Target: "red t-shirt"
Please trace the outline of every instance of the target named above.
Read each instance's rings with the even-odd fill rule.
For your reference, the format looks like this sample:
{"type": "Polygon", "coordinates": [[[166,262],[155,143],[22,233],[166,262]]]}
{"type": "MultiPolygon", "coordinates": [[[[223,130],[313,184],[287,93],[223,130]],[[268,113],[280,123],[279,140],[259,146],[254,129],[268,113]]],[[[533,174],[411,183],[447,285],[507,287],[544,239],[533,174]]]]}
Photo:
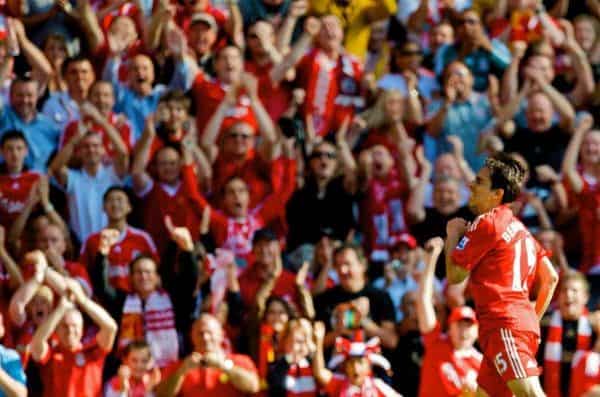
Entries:
{"type": "Polygon", "coordinates": [[[196,203],[197,179],[192,165],[184,165],[181,171],[181,178],[177,186],[168,186],[157,181],[152,181],[145,191],[137,193],[143,198],[143,209],[145,229],[154,240],[159,255],[164,252],[169,240],[169,234],[164,225],[164,217],[169,215],[175,226],[184,226],[189,229],[194,240],[199,239],[199,227],[202,214],[202,209],[191,203],[196,203]]]}
{"type": "Polygon", "coordinates": [[[569,397],[581,397],[586,392],[596,385],[600,384],[600,354],[594,351],[584,352],[582,357],[577,358],[575,366],[571,371],[571,375],[570,392],[569,397]]]}
{"type": "MultiPolygon", "coordinates": [[[[209,396],[228,397],[245,397],[249,394],[240,391],[232,385],[227,375],[221,371],[217,369],[205,367],[198,367],[187,372],[185,376],[178,397],[185,397],[209,396]]],[[[232,360],[235,366],[242,368],[257,375],[257,370],[253,362],[248,356],[236,354],[230,354],[227,359],[232,360]]],[[[181,363],[175,363],[166,369],[164,374],[163,379],[167,378],[171,375],[180,367],[181,363]]]]}
{"type": "Polygon", "coordinates": [[[25,171],[14,175],[4,174],[0,175],[0,224],[8,229],[22,211],[24,207],[32,187],[40,179],[40,174],[34,171],[25,171]]]}
{"type": "MultiPolygon", "coordinates": [[[[130,153],[134,145],[133,135],[131,130],[131,126],[129,122],[122,119],[116,114],[111,112],[108,118],[108,122],[119,132],[119,134],[127,148],[130,153]]],[[[92,122],[90,118],[86,117],[83,120],[88,130],[93,131],[102,135],[103,145],[109,160],[115,156],[115,149],[104,128],[97,124],[92,122]]],[[[71,121],[65,128],[59,142],[59,148],[61,148],[69,142],[73,137],[77,135],[77,131],[79,120],[71,121]]]]}
{"type": "Polygon", "coordinates": [[[361,217],[362,229],[365,233],[365,241],[367,250],[372,260],[383,261],[389,258],[388,249],[392,246],[399,235],[407,231],[407,226],[405,212],[405,204],[409,192],[406,186],[400,179],[396,171],[393,168],[387,178],[383,180],[374,178],[369,181],[364,198],[361,203],[361,217]]]}
{"type": "Polygon", "coordinates": [[[300,62],[296,69],[299,85],[306,90],[306,97],[302,107],[304,115],[311,114],[313,118],[313,125],[317,135],[323,136],[336,131],[346,117],[353,117],[355,110],[364,107],[364,99],[361,93],[361,84],[363,72],[361,64],[357,59],[347,54],[343,54],[336,60],[332,60],[319,49],[312,49],[300,62]]]}
{"type": "Polygon", "coordinates": [[[254,75],[258,80],[258,93],[262,103],[274,122],[277,122],[282,115],[289,107],[292,97],[292,88],[287,82],[283,81],[277,85],[273,84],[270,75],[273,65],[270,63],[262,66],[253,61],[246,61],[245,66],[246,71],[254,75]]]}
{"type": "Polygon", "coordinates": [[[477,387],[477,376],[482,360],[482,354],[474,348],[464,351],[455,351],[447,335],[441,332],[440,324],[438,322],[434,329],[428,333],[422,335],[425,352],[421,369],[419,396],[423,397],[436,396],[443,397],[460,396],[464,384],[474,391],[477,387]]]}
{"type": "MultiPolygon", "coordinates": [[[[224,98],[228,87],[217,80],[209,77],[199,72],[191,88],[195,98],[197,127],[201,137],[207,124],[221,102],[224,98]]],[[[235,106],[229,108],[223,121],[221,129],[225,130],[230,126],[236,122],[241,121],[248,123],[256,129],[257,127],[257,122],[250,106],[250,100],[247,95],[243,94],[238,95],[238,100],[235,106]]]]}
{"type": "MultiPolygon", "coordinates": [[[[150,255],[158,262],[158,254],[153,241],[149,234],[142,230],[127,225],[125,231],[121,235],[118,240],[111,248],[108,255],[108,275],[109,281],[114,288],[120,289],[126,292],[131,292],[131,288],[129,276],[129,265],[131,261],[141,254],[150,255]]],[[[89,268],[95,265],[96,256],[98,252],[101,232],[97,232],[89,236],[86,242],[82,247],[80,255],[80,262],[84,263],[89,268]]]]}
{"type": "Polygon", "coordinates": [[[513,214],[508,206],[502,205],[478,217],[470,224],[466,233],[452,252],[452,262],[470,271],[469,285],[476,305],[477,316],[480,322],[480,335],[499,328],[517,329],[521,332],[529,331],[539,335],[539,321],[529,298],[529,275],[535,272],[537,265],[547,254],[525,227],[513,214]]]}
{"type": "Polygon", "coordinates": [[[42,375],[44,375],[42,380],[45,397],[99,397],[102,387],[102,374],[105,358],[109,352],[104,350],[94,341],[94,342],[76,351],[72,352],[64,350],[59,347],[49,349],[47,354],[40,361],[43,367],[42,375]]]}
{"type": "MultiPolygon", "coordinates": [[[[240,292],[243,302],[248,307],[252,306],[255,302],[255,298],[256,294],[263,283],[254,268],[255,264],[253,264],[246,268],[239,278],[240,292]]],[[[285,269],[283,269],[271,293],[271,296],[282,298],[298,307],[299,302],[297,297],[296,276],[295,274],[285,269]]]]}
{"type": "Polygon", "coordinates": [[[572,189],[567,182],[567,187],[570,192],[569,199],[574,201],[579,210],[579,221],[582,252],[581,266],[580,270],[587,274],[600,272],[600,244],[597,243],[600,241],[600,185],[594,177],[586,174],[580,173],[583,183],[583,190],[578,194],[573,193],[572,189]]]}

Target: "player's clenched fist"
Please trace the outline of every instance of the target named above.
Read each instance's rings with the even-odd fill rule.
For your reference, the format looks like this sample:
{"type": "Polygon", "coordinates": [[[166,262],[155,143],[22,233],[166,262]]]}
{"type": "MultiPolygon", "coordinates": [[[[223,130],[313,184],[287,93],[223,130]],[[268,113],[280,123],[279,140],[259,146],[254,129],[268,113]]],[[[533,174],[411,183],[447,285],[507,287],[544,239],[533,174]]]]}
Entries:
{"type": "Polygon", "coordinates": [[[454,218],[448,222],[446,227],[447,235],[450,236],[459,236],[465,233],[466,230],[468,225],[467,221],[461,218],[454,218]]]}

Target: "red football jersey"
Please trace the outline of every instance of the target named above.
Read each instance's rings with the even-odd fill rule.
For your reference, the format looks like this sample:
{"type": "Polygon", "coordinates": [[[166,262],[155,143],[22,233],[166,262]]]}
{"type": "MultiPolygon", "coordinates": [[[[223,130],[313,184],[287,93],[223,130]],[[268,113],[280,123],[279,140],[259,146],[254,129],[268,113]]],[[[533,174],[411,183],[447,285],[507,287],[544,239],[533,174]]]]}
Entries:
{"type": "Polygon", "coordinates": [[[456,351],[447,335],[441,332],[439,322],[431,332],[422,335],[425,352],[422,363],[419,392],[419,396],[423,397],[436,396],[442,397],[459,396],[462,390],[466,388],[475,391],[477,387],[477,376],[483,357],[481,353],[474,348],[463,351],[456,351]]]}
{"type": "Polygon", "coordinates": [[[5,174],[0,175],[0,224],[8,229],[22,211],[24,207],[32,187],[40,179],[40,174],[33,171],[25,171],[18,174],[9,175],[5,174]]]}
{"type": "Polygon", "coordinates": [[[530,274],[534,273],[540,260],[546,257],[546,253],[525,227],[513,214],[508,206],[502,205],[478,217],[470,224],[466,233],[452,252],[452,259],[455,264],[470,271],[469,285],[475,302],[477,314],[480,322],[480,335],[484,335],[487,331],[500,328],[516,329],[520,331],[527,331],[539,334],[539,322],[533,306],[529,299],[530,274]]]}
{"type": "MultiPolygon", "coordinates": [[[[121,235],[116,243],[111,248],[108,255],[108,275],[109,281],[113,287],[127,292],[131,291],[129,275],[129,263],[134,259],[141,254],[149,255],[153,256],[158,264],[158,255],[155,244],[149,234],[142,230],[129,226],[127,226],[125,231],[121,235]]],[[[84,263],[89,268],[95,265],[96,255],[97,255],[100,241],[100,231],[91,235],[82,247],[80,255],[80,262],[84,263]]]]}
{"type": "MultiPolygon", "coordinates": [[[[122,120],[114,113],[110,113],[108,120],[109,122],[118,132],[130,153],[134,145],[133,137],[130,123],[122,120]]],[[[87,117],[83,119],[83,120],[88,129],[102,135],[103,143],[108,159],[110,159],[115,155],[115,150],[112,143],[103,127],[93,122],[87,117]]],[[[73,137],[77,135],[77,131],[79,120],[69,122],[65,128],[59,142],[59,148],[61,148],[69,142],[73,137]]]]}
{"type": "MultiPolygon", "coordinates": [[[[196,106],[196,116],[198,132],[202,135],[208,122],[225,96],[228,87],[216,79],[212,79],[199,72],[192,86],[192,90],[196,106]]],[[[238,96],[238,101],[234,107],[230,107],[226,113],[226,117],[222,124],[222,130],[226,130],[230,126],[236,122],[241,121],[248,123],[256,129],[257,127],[257,122],[251,109],[249,97],[243,93],[238,96]]]]}
{"type": "Polygon", "coordinates": [[[274,85],[271,79],[270,74],[274,64],[269,63],[265,65],[259,65],[255,62],[251,61],[246,61],[245,70],[255,76],[258,80],[258,93],[261,101],[274,122],[277,122],[290,105],[292,97],[292,89],[290,84],[284,81],[277,85],[274,85]]]}
{"type": "Polygon", "coordinates": [[[300,86],[306,91],[306,97],[303,106],[303,113],[312,115],[314,129],[317,135],[324,136],[336,130],[346,117],[352,117],[356,109],[364,107],[364,99],[361,93],[361,83],[363,71],[361,64],[356,58],[346,54],[341,55],[337,60],[331,60],[321,49],[312,49],[300,62],[296,69],[300,86]]]}
{"type": "Polygon", "coordinates": [[[102,387],[102,374],[105,358],[109,352],[105,351],[94,341],[91,345],[85,346],[80,350],[73,352],[64,350],[59,347],[49,349],[47,355],[40,360],[42,367],[42,380],[45,397],[55,397],[59,396],[68,397],[96,397],[100,395],[102,387]]]}

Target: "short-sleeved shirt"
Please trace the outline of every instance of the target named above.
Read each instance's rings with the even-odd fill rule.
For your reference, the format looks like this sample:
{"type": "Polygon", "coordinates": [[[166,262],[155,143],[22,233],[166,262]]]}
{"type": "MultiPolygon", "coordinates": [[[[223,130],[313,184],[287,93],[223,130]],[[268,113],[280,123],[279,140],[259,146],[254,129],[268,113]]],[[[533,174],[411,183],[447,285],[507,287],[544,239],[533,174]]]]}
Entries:
{"type": "Polygon", "coordinates": [[[108,166],[100,165],[96,175],[92,176],[83,169],[79,170],[69,169],[68,172],[66,191],[68,199],[70,220],[70,225],[73,230],[80,241],[85,241],[89,235],[104,228],[107,223],[107,218],[103,208],[103,195],[112,185],[121,185],[122,181],[115,171],[113,166],[108,166]]]}
{"type": "Polygon", "coordinates": [[[28,154],[25,160],[25,164],[28,168],[39,171],[45,171],[47,168],[47,163],[51,154],[56,150],[61,131],[53,121],[42,113],[37,113],[31,122],[25,123],[11,107],[7,106],[0,111],[0,137],[8,130],[21,130],[25,136],[28,146],[28,154]]]}
{"type": "Polygon", "coordinates": [[[454,264],[470,271],[469,286],[475,302],[477,314],[480,322],[480,335],[501,327],[539,334],[540,330],[537,315],[529,299],[528,281],[541,260],[547,260],[545,251],[506,205],[501,205],[478,217],[469,226],[465,234],[450,255],[454,264]]]}
{"type": "Polygon", "coordinates": [[[58,126],[60,131],[64,131],[67,125],[71,122],[79,119],[80,117],[78,104],[73,100],[67,92],[58,91],[51,94],[44,104],[42,109],[42,113],[52,120],[58,126]]]}
{"type": "MultiPolygon", "coordinates": [[[[195,397],[205,395],[209,396],[230,397],[245,397],[249,394],[240,391],[234,387],[230,380],[228,375],[218,369],[206,367],[198,367],[187,372],[185,376],[178,396],[183,397],[195,397]]],[[[257,370],[253,362],[248,356],[236,354],[230,354],[227,359],[233,360],[234,366],[242,368],[257,375],[257,370]]],[[[175,372],[180,367],[181,363],[175,363],[166,369],[163,379],[167,378],[175,372]]]]}
{"type": "Polygon", "coordinates": [[[355,292],[349,292],[343,289],[342,285],[338,285],[325,291],[321,294],[316,296],[314,301],[317,314],[317,319],[324,322],[330,327],[331,325],[333,312],[339,304],[349,302],[361,297],[365,297],[369,299],[370,307],[370,318],[375,322],[380,324],[384,321],[390,321],[394,323],[396,319],[395,312],[392,301],[387,292],[381,291],[369,285],[365,286],[362,290],[355,292]]]}
{"type": "Polygon", "coordinates": [[[24,171],[17,174],[0,174],[0,224],[8,229],[24,208],[32,187],[40,179],[40,174],[33,171],[24,171]]]}
{"type": "MultiPolygon", "coordinates": [[[[15,350],[7,348],[0,344],[0,368],[13,380],[26,386],[26,377],[21,361],[19,354],[15,350]]],[[[0,397],[4,397],[8,395],[1,390],[0,391],[0,397]]]]}
{"type": "MultiPolygon", "coordinates": [[[[127,226],[124,232],[123,231],[115,244],[111,246],[108,256],[108,280],[113,287],[127,292],[131,291],[129,272],[129,265],[131,261],[140,255],[152,255],[158,261],[158,256],[156,248],[150,235],[144,231],[130,226],[127,226]]],[[[89,236],[82,248],[80,256],[80,261],[90,267],[94,266],[100,243],[100,231],[89,236]]]]}
{"type": "Polygon", "coordinates": [[[44,397],[95,397],[99,396],[102,388],[102,374],[105,358],[109,352],[105,351],[94,340],[94,342],[73,352],[64,350],[59,347],[52,349],[49,348],[47,354],[39,361],[43,367],[43,375],[44,397]]]}
{"type": "Polygon", "coordinates": [[[465,385],[474,391],[477,386],[477,376],[482,359],[482,354],[473,347],[460,351],[455,350],[448,336],[441,332],[440,324],[436,323],[435,327],[429,332],[422,335],[425,349],[421,373],[421,384],[419,390],[419,396],[425,397],[434,396],[459,396],[465,385]]]}

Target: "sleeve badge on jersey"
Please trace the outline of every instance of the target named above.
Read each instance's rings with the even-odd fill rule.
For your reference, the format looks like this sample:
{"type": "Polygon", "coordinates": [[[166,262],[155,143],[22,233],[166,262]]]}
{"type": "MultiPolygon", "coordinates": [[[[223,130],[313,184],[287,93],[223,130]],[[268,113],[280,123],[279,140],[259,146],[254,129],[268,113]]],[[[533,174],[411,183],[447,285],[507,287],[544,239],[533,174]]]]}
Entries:
{"type": "Polygon", "coordinates": [[[469,241],[469,238],[465,236],[459,242],[456,248],[456,249],[461,250],[463,250],[469,241]]]}

